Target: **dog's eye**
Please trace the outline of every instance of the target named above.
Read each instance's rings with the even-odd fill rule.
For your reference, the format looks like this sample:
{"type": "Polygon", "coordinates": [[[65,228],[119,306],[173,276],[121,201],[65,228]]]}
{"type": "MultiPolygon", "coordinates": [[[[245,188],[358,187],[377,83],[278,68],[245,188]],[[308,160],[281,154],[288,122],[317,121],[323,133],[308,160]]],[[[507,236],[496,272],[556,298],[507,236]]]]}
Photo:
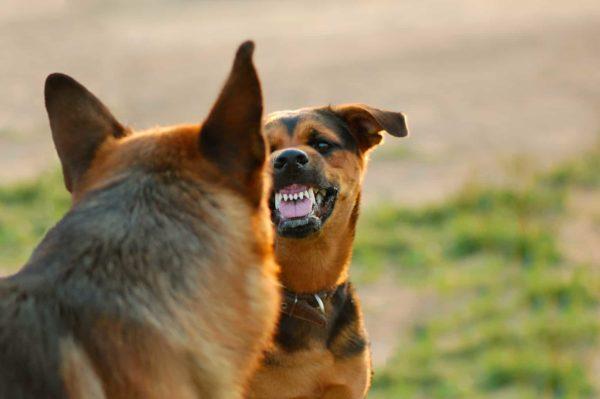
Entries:
{"type": "Polygon", "coordinates": [[[323,154],[328,152],[331,148],[332,146],[329,142],[322,140],[317,140],[311,144],[312,147],[316,149],[319,153],[323,154]]]}

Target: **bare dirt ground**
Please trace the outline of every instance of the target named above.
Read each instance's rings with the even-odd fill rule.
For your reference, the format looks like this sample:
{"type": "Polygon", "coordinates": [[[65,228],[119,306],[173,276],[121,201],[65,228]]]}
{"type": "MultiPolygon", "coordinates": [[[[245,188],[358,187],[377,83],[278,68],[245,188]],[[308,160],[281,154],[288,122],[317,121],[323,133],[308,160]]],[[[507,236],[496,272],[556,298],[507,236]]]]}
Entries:
{"type": "MultiPolygon", "coordinates": [[[[366,206],[375,206],[380,200],[413,204],[440,199],[474,177],[488,182],[501,179],[507,163],[518,157],[535,166],[546,166],[578,152],[597,139],[600,128],[600,3],[596,0],[573,0],[566,2],[542,0],[462,0],[450,2],[423,0],[363,2],[276,2],[130,1],[120,4],[115,1],[0,0],[0,184],[30,177],[57,165],[43,107],[42,88],[45,75],[58,70],[74,76],[101,97],[122,121],[136,127],[202,120],[226,74],[237,44],[249,37],[257,42],[257,62],[263,81],[268,111],[328,103],[361,102],[407,113],[412,133],[410,140],[392,141],[375,153],[366,182],[366,206]]],[[[392,337],[388,332],[410,319],[418,302],[411,293],[382,285],[366,288],[362,291],[373,341],[383,343],[374,350],[377,363],[385,360],[392,337]]]]}

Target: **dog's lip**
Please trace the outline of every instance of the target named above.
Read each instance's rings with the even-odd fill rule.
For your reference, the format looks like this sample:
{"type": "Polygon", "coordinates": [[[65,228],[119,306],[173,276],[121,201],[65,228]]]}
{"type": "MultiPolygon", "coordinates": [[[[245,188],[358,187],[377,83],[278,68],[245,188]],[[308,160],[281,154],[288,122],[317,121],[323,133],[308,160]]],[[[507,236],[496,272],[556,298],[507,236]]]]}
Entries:
{"type": "Polygon", "coordinates": [[[302,184],[298,184],[294,183],[294,184],[289,185],[282,188],[276,191],[276,193],[294,194],[306,191],[307,190],[312,187],[302,184]]]}
{"type": "Polygon", "coordinates": [[[273,188],[271,195],[272,196],[278,193],[294,194],[302,192],[309,189],[318,190],[321,188],[316,184],[302,183],[292,183],[273,188]]]}

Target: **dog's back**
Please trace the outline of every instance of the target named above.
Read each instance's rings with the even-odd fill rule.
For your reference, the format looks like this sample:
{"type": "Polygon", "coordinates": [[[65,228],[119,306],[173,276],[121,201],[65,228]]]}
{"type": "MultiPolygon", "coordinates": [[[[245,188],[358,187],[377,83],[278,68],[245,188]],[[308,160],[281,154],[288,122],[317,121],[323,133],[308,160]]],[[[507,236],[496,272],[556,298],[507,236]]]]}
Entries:
{"type": "Polygon", "coordinates": [[[46,84],[46,101],[54,137],[68,188],[73,192],[74,205],[68,214],[50,231],[21,272],[0,282],[0,398],[137,398],[190,397],[238,398],[271,332],[277,307],[271,237],[262,178],[265,151],[260,129],[262,107],[260,88],[251,60],[252,44],[241,46],[229,79],[204,125],[177,126],[133,134],[124,129],[92,94],[65,75],[51,75],[46,84]]]}

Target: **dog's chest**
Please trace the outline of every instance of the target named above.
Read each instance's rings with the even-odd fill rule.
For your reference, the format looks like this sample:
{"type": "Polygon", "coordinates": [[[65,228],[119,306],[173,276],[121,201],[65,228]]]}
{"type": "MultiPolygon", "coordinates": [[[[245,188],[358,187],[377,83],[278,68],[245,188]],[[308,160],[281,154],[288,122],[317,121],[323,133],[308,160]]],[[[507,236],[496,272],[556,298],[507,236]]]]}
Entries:
{"type": "Polygon", "coordinates": [[[302,397],[320,397],[325,387],[336,382],[339,377],[336,372],[336,360],[332,353],[323,346],[315,344],[311,348],[290,353],[281,350],[277,350],[267,355],[263,368],[255,375],[253,383],[253,394],[252,398],[275,399],[302,397]]]}
{"type": "Polygon", "coordinates": [[[253,377],[251,384],[249,399],[320,399],[333,388],[337,393],[340,388],[344,393],[341,397],[352,399],[364,398],[369,385],[371,376],[369,351],[365,351],[355,356],[348,358],[340,358],[323,346],[315,344],[306,349],[290,353],[280,348],[268,354],[263,362],[263,366],[253,377]]]}

